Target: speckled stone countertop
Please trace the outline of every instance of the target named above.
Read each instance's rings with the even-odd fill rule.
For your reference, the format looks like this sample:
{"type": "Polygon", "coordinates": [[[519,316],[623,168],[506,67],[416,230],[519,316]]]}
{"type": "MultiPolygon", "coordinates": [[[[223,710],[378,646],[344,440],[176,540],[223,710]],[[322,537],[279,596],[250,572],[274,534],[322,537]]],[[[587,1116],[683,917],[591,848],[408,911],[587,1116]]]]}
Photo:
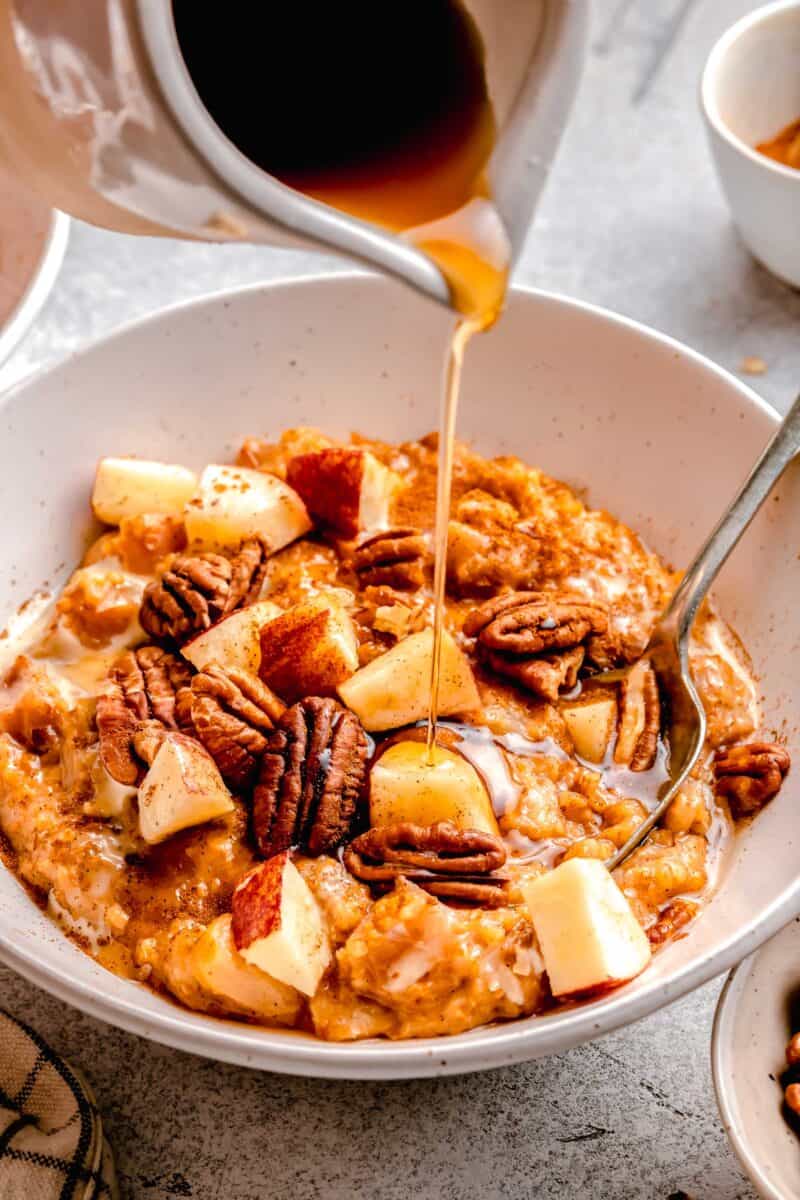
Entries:
{"type": "MultiPolygon", "coordinates": [[[[721,979],[633,1027],[553,1059],[480,1075],[417,1083],[357,1084],[295,1080],[208,1062],[142,1041],[79,1014],[0,967],[0,1000],[84,1070],[96,1087],[127,1200],[190,1197],[194,1200],[310,1200],[314,1197],[449,1200],[471,1197],[597,1198],[601,1200],[667,1200],[685,1193],[697,1200],[732,1200],[754,1197],[723,1135],[714,1102],[708,1060],[711,1023],[721,979]]],[[[666,331],[735,372],[745,357],[763,358],[769,371],[750,381],[774,406],[784,410],[800,384],[796,355],[800,297],[757,266],[738,243],[712,173],[697,104],[698,75],[711,43],[729,23],[756,5],[740,0],[595,0],[593,37],[583,86],[562,150],[519,268],[517,279],[608,306],[666,331]]],[[[126,239],[75,225],[61,276],[40,318],[0,375],[0,385],[122,322],[171,302],[222,287],[336,264],[335,260],[241,247],[214,248],[126,239]]]]}

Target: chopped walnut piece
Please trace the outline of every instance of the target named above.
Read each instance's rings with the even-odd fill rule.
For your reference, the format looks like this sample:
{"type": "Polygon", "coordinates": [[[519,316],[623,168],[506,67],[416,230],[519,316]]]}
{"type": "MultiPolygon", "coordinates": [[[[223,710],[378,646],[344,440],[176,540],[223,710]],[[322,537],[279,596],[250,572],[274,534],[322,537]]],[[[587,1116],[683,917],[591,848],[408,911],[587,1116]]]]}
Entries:
{"type": "Polygon", "coordinates": [[[267,742],[267,736],[285,710],[285,706],[258,677],[235,667],[225,669],[213,664],[194,677],[189,688],[183,690],[178,699],[180,725],[198,738],[216,763],[224,779],[236,790],[244,789],[254,782],[267,742]]]}
{"type": "Polygon", "coordinates": [[[734,746],[718,752],[714,763],[717,780],[716,787],[717,793],[727,798],[734,816],[739,818],[755,814],[778,792],[791,764],[790,756],[784,747],[776,743],[753,742],[734,746]]]}
{"type": "Polygon", "coordinates": [[[645,658],[634,664],[621,682],[619,706],[620,710],[618,735],[614,753],[614,762],[628,766],[633,773],[649,770],[655,765],[661,726],[661,710],[657,678],[651,663],[645,658]]]}
{"type": "Polygon", "coordinates": [[[259,850],[264,857],[269,857],[296,844],[313,856],[330,852],[349,837],[366,780],[368,751],[367,737],[357,717],[330,698],[309,697],[295,704],[285,712],[269,735],[253,797],[253,826],[259,850]]]}
{"type": "Polygon", "coordinates": [[[177,730],[176,709],[176,694],[191,681],[191,669],[186,662],[156,646],[149,645],[124,653],[113,666],[106,684],[97,699],[96,720],[100,743],[101,759],[109,775],[118,782],[134,787],[141,781],[156,746],[154,740],[158,730],[177,730]]]}
{"type": "Polygon", "coordinates": [[[176,556],[158,582],[149,584],[145,590],[139,617],[143,629],[154,639],[181,644],[235,610],[253,602],[258,598],[266,572],[268,557],[266,548],[258,538],[246,539],[231,558],[215,553],[176,556]]]}
{"type": "Polygon", "coordinates": [[[487,601],[468,615],[463,627],[465,635],[477,637],[479,653],[490,668],[549,700],[555,701],[561,689],[574,686],[585,656],[603,667],[611,665],[613,657],[609,639],[608,610],[602,605],[566,593],[516,592],[487,601]]]}
{"type": "Polygon", "coordinates": [[[400,591],[416,591],[425,583],[424,567],[427,556],[427,547],[425,538],[421,531],[412,527],[402,527],[373,534],[361,541],[353,552],[352,565],[362,585],[387,586],[400,591]]]}
{"type": "Polygon", "coordinates": [[[400,822],[394,825],[374,827],[357,837],[345,850],[343,860],[346,867],[355,877],[384,890],[400,877],[410,879],[424,890],[441,898],[473,903],[488,907],[497,907],[507,902],[504,889],[506,878],[496,873],[506,862],[506,848],[501,838],[476,830],[464,830],[449,822],[441,822],[427,827],[408,822],[400,822]]]}

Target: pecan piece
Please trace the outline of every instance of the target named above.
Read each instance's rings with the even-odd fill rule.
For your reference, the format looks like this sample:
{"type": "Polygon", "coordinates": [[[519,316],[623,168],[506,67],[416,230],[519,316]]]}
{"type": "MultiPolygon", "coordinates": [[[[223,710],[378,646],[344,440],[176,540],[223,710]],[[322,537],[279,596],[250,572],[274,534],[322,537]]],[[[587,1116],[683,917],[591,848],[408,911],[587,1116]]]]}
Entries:
{"type": "Polygon", "coordinates": [[[424,890],[439,897],[477,904],[486,907],[497,907],[506,902],[505,889],[506,877],[496,873],[506,862],[506,850],[501,838],[476,830],[464,830],[447,821],[425,827],[409,822],[371,828],[353,840],[344,851],[343,862],[353,876],[382,890],[387,890],[401,876],[411,880],[424,890]]]}
{"type": "Polygon", "coordinates": [[[614,761],[627,766],[633,773],[649,770],[655,765],[661,726],[661,709],[657,679],[651,663],[646,659],[640,659],[629,671],[620,685],[620,713],[617,740],[614,752],[614,761]]]}
{"type": "Polygon", "coordinates": [[[608,610],[602,605],[565,593],[515,592],[488,600],[468,615],[463,627],[464,634],[477,638],[479,652],[483,660],[491,669],[551,701],[556,701],[561,689],[574,686],[585,657],[601,667],[610,666],[615,654],[609,627],[608,610]]]}
{"type": "Polygon", "coordinates": [[[401,591],[418,590],[424,583],[424,566],[427,555],[426,541],[421,531],[412,527],[402,527],[370,535],[357,546],[353,554],[352,565],[363,586],[385,586],[401,591]]]}
{"type": "Polygon", "coordinates": [[[267,742],[267,736],[285,710],[285,706],[259,678],[244,670],[232,667],[225,669],[213,664],[194,677],[189,688],[183,689],[178,698],[178,717],[180,726],[198,738],[218,766],[221,774],[234,790],[242,790],[254,782],[267,742]]]}
{"type": "Polygon", "coordinates": [[[185,661],[154,645],[147,645],[121,655],[110,671],[109,677],[97,700],[96,717],[102,762],[111,777],[121,783],[134,786],[139,783],[154,753],[153,735],[159,730],[177,730],[176,707],[176,694],[191,681],[191,669],[185,661]],[[149,734],[140,740],[138,734],[149,734]]]}
{"type": "Polygon", "coordinates": [[[267,858],[296,844],[312,855],[330,852],[349,836],[366,780],[366,767],[369,750],[367,737],[357,717],[330,698],[310,697],[300,701],[286,711],[268,737],[253,798],[253,827],[259,851],[267,858]]]}
{"type": "Polygon", "coordinates": [[[784,747],[776,743],[753,742],[737,745],[718,752],[714,764],[717,778],[716,791],[727,798],[734,816],[743,817],[756,813],[778,792],[791,764],[790,756],[784,747]]]}
{"type": "Polygon", "coordinates": [[[230,581],[223,616],[241,607],[245,607],[258,600],[267,570],[269,555],[266,545],[260,538],[254,537],[243,541],[238,551],[231,560],[231,570],[230,581]]]}
{"type": "Polygon", "coordinates": [[[568,691],[576,686],[580,669],[584,662],[585,652],[581,645],[563,651],[557,654],[546,654],[529,658],[515,658],[490,652],[481,655],[487,666],[552,703],[556,702],[562,690],[568,691]]]}
{"type": "Polygon", "coordinates": [[[652,946],[659,946],[672,939],[682,929],[693,920],[699,910],[699,906],[695,903],[682,899],[677,899],[670,903],[661,913],[655,922],[647,930],[648,938],[652,946]]]}
{"type": "Polygon", "coordinates": [[[139,615],[141,627],[154,639],[181,644],[238,608],[253,602],[259,595],[267,567],[267,550],[259,538],[245,540],[238,551],[230,558],[214,553],[177,555],[159,581],[149,584],[145,590],[139,615]]]}

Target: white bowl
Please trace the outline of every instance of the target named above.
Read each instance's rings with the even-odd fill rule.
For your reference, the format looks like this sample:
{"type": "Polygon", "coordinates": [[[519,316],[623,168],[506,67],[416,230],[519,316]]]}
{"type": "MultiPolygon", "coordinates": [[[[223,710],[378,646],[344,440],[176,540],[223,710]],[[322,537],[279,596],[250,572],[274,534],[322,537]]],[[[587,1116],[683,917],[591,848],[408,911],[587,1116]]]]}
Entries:
{"type": "Polygon", "coordinates": [[[797,1031],[790,1018],[791,1009],[797,1010],[800,993],[800,919],[796,919],[732,972],[721,994],[715,1018],[712,1043],[712,1065],[715,1088],[723,1123],[740,1162],[764,1200],[798,1200],[800,1196],[800,1137],[789,1126],[782,1113],[782,1091],[778,1081],[785,1068],[785,1048],[790,1036],[797,1031]]]}
{"type": "Polygon", "coordinates": [[[800,115],[800,0],[781,0],[746,15],[726,32],[712,49],[702,77],[701,99],[715,165],[736,225],[752,254],[776,276],[800,288],[800,171],[772,160],[755,150],[756,143],[771,139],[800,115]]]}
{"type": "MultiPolygon", "coordinates": [[[[38,587],[59,584],[84,547],[90,485],[97,456],[118,452],[172,458],[194,466],[234,453],[242,437],[304,423],[398,439],[422,434],[437,424],[441,370],[450,316],[397,284],[360,273],[237,290],[170,310],[127,328],[10,392],[0,408],[0,511],[6,512],[6,573],[0,585],[0,619],[38,587]]],[[[685,562],[716,519],[774,427],[777,418],[751,390],[688,349],[637,324],[585,305],[541,293],[516,291],[499,325],[470,349],[459,430],[485,453],[515,452],[562,478],[588,486],[593,501],[618,513],[675,563],[685,562]]],[[[0,869],[0,957],[36,983],[98,1017],[179,1048],[247,1065],[322,1076],[389,1078],[465,1072],[557,1052],[645,1015],[735,964],[800,910],[800,886],[794,845],[800,778],[798,769],[769,808],[737,841],[721,888],[690,935],[665,949],[640,979],[595,1003],[445,1039],[398,1043],[325,1044],[296,1034],[254,1028],[186,1012],[143,987],[109,974],[75,948],[38,910],[11,874],[0,869]]],[[[719,583],[719,598],[746,640],[763,677],[769,723],[795,732],[800,714],[800,631],[796,601],[800,536],[800,472],[792,470],[731,559],[719,583]]]]}

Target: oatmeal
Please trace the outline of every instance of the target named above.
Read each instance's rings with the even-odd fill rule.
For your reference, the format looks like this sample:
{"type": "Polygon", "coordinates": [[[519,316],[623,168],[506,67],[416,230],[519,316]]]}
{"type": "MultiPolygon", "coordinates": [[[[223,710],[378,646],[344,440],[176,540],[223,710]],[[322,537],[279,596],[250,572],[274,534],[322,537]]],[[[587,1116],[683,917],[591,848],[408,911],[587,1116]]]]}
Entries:
{"type": "Polygon", "coordinates": [[[8,862],[70,936],[107,967],[211,1015],[306,1030],[328,1040],[427,1037],[524,1016],[625,983],[670,939],[688,935],[717,879],[736,820],[750,818],[776,794],[790,765],[787,751],[763,737],[755,683],[744,648],[711,604],[705,604],[695,629],[690,661],[708,716],[708,745],[657,829],[611,876],[604,866],[651,810],[667,773],[661,702],[653,669],[641,654],[679,578],[622,523],[516,457],[487,460],[463,444],[455,452],[436,745],[424,744],[432,647],[436,438],[394,446],[360,438],[338,443],[315,430],[298,429],[272,443],[250,437],[233,465],[208,466],[199,479],[183,467],[106,458],[98,469],[93,508],[106,527],[56,600],[5,638],[0,706],[0,823],[8,862]],[[594,677],[619,665],[632,668],[619,686],[594,677]]]}

